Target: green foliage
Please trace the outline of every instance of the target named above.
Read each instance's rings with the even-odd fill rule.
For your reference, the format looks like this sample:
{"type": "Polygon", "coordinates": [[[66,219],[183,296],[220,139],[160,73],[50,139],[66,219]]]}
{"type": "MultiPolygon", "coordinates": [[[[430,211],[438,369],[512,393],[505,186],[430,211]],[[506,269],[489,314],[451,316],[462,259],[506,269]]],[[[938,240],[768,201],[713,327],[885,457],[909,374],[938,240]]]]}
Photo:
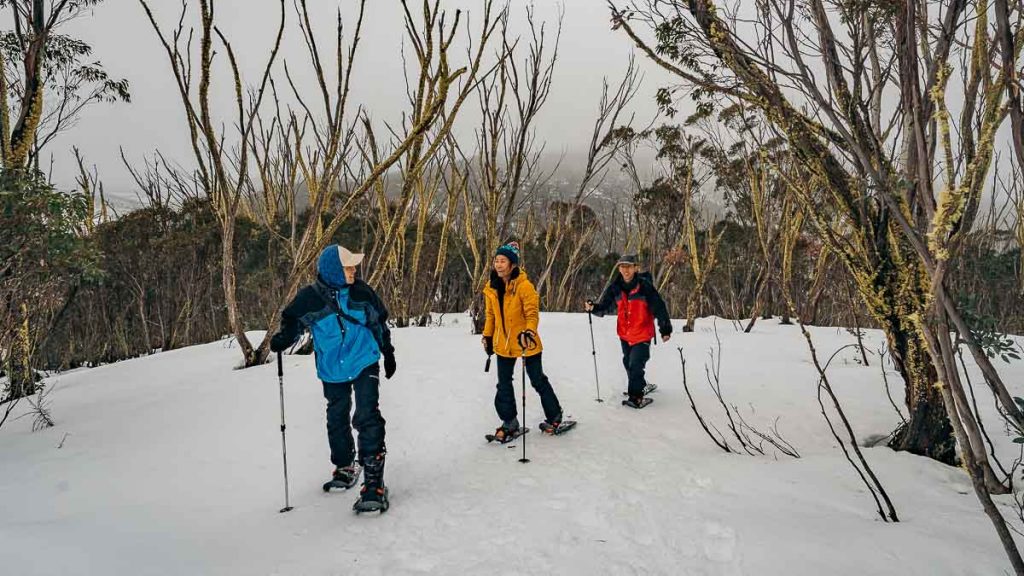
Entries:
{"type": "Polygon", "coordinates": [[[675,101],[674,93],[677,89],[665,87],[662,87],[657,90],[655,98],[659,111],[667,117],[670,118],[674,117],[678,110],[674,107],[675,101]]]}
{"type": "Polygon", "coordinates": [[[693,44],[689,42],[685,23],[682,18],[678,17],[660,22],[655,28],[655,34],[657,41],[656,53],[669,59],[686,69],[696,72],[700,72],[699,62],[693,50],[693,44]]]}
{"type": "Polygon", "coordinates": [[[43,3],[43,14],[37,14],[30,0],[0,0],[0,9],[13,5],[15,13],[31,13],[37,24],[23,22],[13,30],[0,31],[0,53],[3,57],[4,67],[0,72],[6,80],[8,95],[6,112],[14,119],[32,110],[26,130],[31,131],[30,146],[19,146],[14,162],[38,167],[42,150],[60,133],[74,125],[85,108],[94,103],[130,102],[129,80],[112,78],[100,62],[93,58],[91,45],[80,39],[57,33],[56,29],[87,12],[103,0],[72,0],[43,3]],[[42,46],[32,40],[35,26],[43,26],[44,22],[53,24],[45,30],[45,40],[42,46]],[[39,74],[26,67],[33,52],[42,49],[39,74]]]}
{"type": "Polygon", "coordinates": [[[79,267],[84,264],[78,257],[82,245],[80,233],[89,217],[87,200],[82,194],[70,194],[57,191],[39,174],[16,171],[2,171],[0,175],[0,269],[5,279],[22,274],[42,273],[60,266],[79,267]]]}
{"type": "MultiPolygon", "coordinates": [[[[127,79],[113,80],[99,62],[89,60],[93,51],[92,47],[84,41],[66,35],[52,34],[48,40],[44,51],[43,72],[51,94],[59,101],[66,99],[73,104],[84,99],[103,102],[130,101],[129,83],[127,79]]],[[[0,47],[8,67],[5,71],[10,87],[19,94],[23,72],[21,63],[24,57],[22,43],[14,31],[0,32],[0,47]]]]}
{"type": "Polygon", "coordinates": [[[12,399],[32,394],[35,389],[33,370],[36,359],[36,345],[48,336],[55,312],[62,310],[68,294],[68,287],[77,278],[94,273],[94,258],[81,234],[89,217],[87,198],[79,194],[68,194],[57,191],[38,173],[19,171],[2,171],[0,175],[0,358],[4,359],[3,370],[11,376],[1,399],[12,399]]]}
{"type": "Polygon", "coordinates": [[[979,312],[978,296],[971,294],[962,294],[960,299],[958,307],[971,330],[972,335],[985,352],[988,357],[993,359],[997,357],[1007,363],[1013,360],[1021,360],[1019,350],[1013,340],[998,330],[997,320],[989,315],[979,312]]]}
{"type": "MultiPolygon", "coordinates": [[[[1020,430],[1019,427],[1016,431],[1017,436],[1013,440],[1014,443],[1020,444],[1024,444],[1024,430],[1020,430]]],[[[1024,399],[1017,397],[1012,398],[1020,410],[1024,411],[1024,399]]],[[[1013,423],[1012,419],[1005,420],[1012,425],[1013,423]]]]}

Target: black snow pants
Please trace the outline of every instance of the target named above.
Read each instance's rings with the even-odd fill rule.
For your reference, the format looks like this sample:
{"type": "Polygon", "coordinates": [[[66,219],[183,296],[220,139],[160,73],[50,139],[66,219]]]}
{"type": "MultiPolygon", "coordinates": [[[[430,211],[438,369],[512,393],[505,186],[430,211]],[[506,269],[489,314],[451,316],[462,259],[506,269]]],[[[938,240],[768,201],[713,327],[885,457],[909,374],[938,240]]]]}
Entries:
{"type": "MultiPolygon", "coordinates": [[[[494,403],[498,415],[504,423],[517,417],[517,404],[513,381],[513,374],[518,358],[503,357],[499,355],[497,359],[498,375],[497,389],[494,403]]],[[[543,372],[541,354],[527,357],[525,361],[527,374],[533,387],[539,395],[545,416],[548,421],[553,421],[561,416],[562,410],[557,397],[547,377],[543,372]]]]}
{"type": "Polygon", "coordinates": [[[627,373],[628,379],[628,395],[631,397],[642,396],[644,387],[646,383],[645,374],[645,366],[650,357],[650,342],[643,342],[631,345],[626,340],[620,340],[623,356],[623,364],[627,373]]]}
{"type": "Polygon", "coordinates": [[[373,364],[362,371],[358,377],[351,381],[340,383],[323,382],[324,395],[327,400],[327,430],[332,462],[335,466],[342,467],[352,464],[355,454],[355,445],[352,432],[353,426],[358,432],[358,452],[361,463],[385,452],[385,421],[379,409],[379,364],[373,364]],[[352,417],[352,400],[353,390],[355,395],[355,413],[352,417]]]}

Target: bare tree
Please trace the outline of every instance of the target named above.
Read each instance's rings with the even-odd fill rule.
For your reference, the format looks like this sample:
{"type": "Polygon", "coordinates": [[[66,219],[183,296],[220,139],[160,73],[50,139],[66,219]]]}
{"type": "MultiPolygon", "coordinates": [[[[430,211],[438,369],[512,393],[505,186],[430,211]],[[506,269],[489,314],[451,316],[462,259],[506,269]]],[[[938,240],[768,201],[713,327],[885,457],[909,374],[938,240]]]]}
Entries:
{"type": "MultiPolygon", "coordinates": [[[[145,0],[140,1],[163,44],[176,79],[189,126],[199,179],[214,205],[222,226],[224,285],[230,323],[248,366],[263,363],[268,352],[268,340],[254,348],[246,337],[237,304],[233,244],[237,215],[246,204],[242,199],[261,197],[261,216],[268,225],[275,220],[278,208],[289,209],[292,263],[280,306],[296,293],[318,255],[349,216],[351,208],[398,162],[411,162],[399,207],[404,214],[416,182],[433,158],[482,68],[483,54],[494,29],[492,1],[485,2],[483,23],[468,64],[458,69],[451,64],[452,41],[460,28],[461,12],[449,22],[438,1],[425,1],[420,11],[414,11],[403,1],[405,30],[416,55],[414,71],[417,77],[410,98],[411,111],[386,152],[370,159],[363,146],[358,170],[351,166],[354,130],[357,123],[367,128],[365,139],[375,139],[366,114],[359,114],[351,121],[347,104],[366,2],[359,2],[359,15],[351,44],[345,50],[340,12],[338,17],[335,85],[329,89],[321,52],[311,26],[306,0],[295,2],[299,29],[308,49],[317,84],[317,106],[295,84],[286,63],[285,76],[300,110],[283,114],[272,73],[285,26],[285,2],[281,2],[281,24],[258,87],[251,90],[247,102],[243,102],[241,77],[231,46],[214,24],[214,0],[201,0],[198,91],[193,78],[191,30],[186,28],[187,3],[183,3],[181,17],[173,36],[166,37],[145,0]],[[225,144],[226,134],[215,129],[209,109],[214,37],[225,47],[234,79],[237,113],[238,143],[232,151],[225,144]],[[299,237],[294,199],[302,183],[311,206],[305,211],[306,223],[299,237]],[[274,93],[275,113],[264,120],[262,106],[267,92],[274,93]],[[453,87],[461,77],[463,84],[452,96],[453,87]],[[251,182],[254,171],[260,183],[251,182]],[[322,106],[323,115],[313,112],[322,106]]],[[[384,273],[380,255],[390,254],[400,219],[393,220],[383,232],[374,274],[384,273]]],[[[274,330],[280,308],[265,321],[274,330]]]]}
{"type": "Polygon", "coordinates": [[[193,67],[193,48],[194,28],[186,24],[190,3],[183,1],[177,26],[170,37],[164,32],[146,0],[139,0],[155,32],[161,41],[175,78],[184,112],[199,180],[214,208],[220,222],[222,251],[222,278],[229,323],[242,352],[245,366],[252,366],[263,362],[261,357],[248,338],[238,305],[235,248],[236,221],[249,173],[250,150],[247,144],[269,83],[271,71],[278,54],[285,27],[285,1],[280,0],[280,22],[259,85],[250,94],[247,103],[243,93],[243,84],[237,59],[231,44],[215,23],[215,0],[200,0],[198,62],[193,67]],[[224,127],[218,127],[211,112],[210,93],[214,80],[215,43],[225,48],[232,81],[237,135],[234,154],[224,127]]]}
{"type": "Polygon", "coordinates": [[[439,0],[435,0],[433,9],[424,2],[425,34],[420,34],[410,25],[413,20],[405,1],[403,0],[410,40],[420,67],[420,73],[408,95],[413,112],[409,117],[409,133],[414,136],[398,156],[403,169],[403,182],[394,213],[389,215],[382,237],[382,242],[377,251],[370,283],[374,283],[385,273],[399,269],[400,262],[392,247],[404,231],[405,213],[413,199],[416,186],[445,142],[463,105],[475,89],[482,76],[491,72],[484,69],[484,60],[492,39],[508,7],[496,12],[494,0],[485,0],[482,7],[483,16],[480,31],[475,43],[471,42],[469,61],[466,67],[451,71],[448,55],[458,29],[460,13],[456,13],[454,25],[448,29],[445,24],[444,13],[439,10],[439,0]],[[433,131],[414,129],[428,118],[440,118],[437,129],[433,131]],[[441,109],[447,103],[448,91],[462,75],[462,85],[457,87],[447,110],[441,109]],[[431,74],[427,66],[436,56],[440,74],[431,74]],[[436,93],[445,95],[445,99],[430,98],[436,93]]]}
{"type": "MultiPolygon", "coordinates": [[[[685,332],[692,332],[705,292],[706,285],[718,262],[718,250],[725,231],[724,226],[715,231],[714,221],[715,215],[708,213],[706,185],[713,173],[702,166],[701,155],[707,144],[705,140],[686,134],[677,126],[664,126],[655,131],[658,142],[658,156],[667,162],[668,181],[679,196],[681,208],[681,228],[678,233],[678,239],[671,248],[672,253],[681,252],[685,254],[693,276],[693,284],[687,296],[685,332]],[[703,242],[698,242],[699,236],[703,236],[703,242]]],[[[660,276],[659,288],[663,289],[677,260],[672,258],[660,276]]]]}
{"type": "MultiPolygon", "coordinates": [[[[609,164],[619,155],[619,151],[628,140],[623,134],[632,132],[633,118],[623,119],[628,107],[639,90],[640,74],[632,55],[627,68],[613,93],[607,79],[603,83],[602,93],[587,152],[586,163],[575,193],[570,202],[572,206],[579,207],[599,188],[605,177],[609,164]]],[[[537,291],[543,294],[566,239],[558,230],[569,225],[568,219],[574,216],[575,210],[569,210],[562,213],[562,218],[548,222],[544,243],[546,255],[546,262],[536,282],[537,291]]]]}
{"type": "Polygon", "coordinates": [[[475,140],[475,149],[468,158],[460,145],[454,144],[455,150],[470,167],[462,201],[464,237],[472,258],[466,267],[473,286],[472,309],[476,333],[483,329],[483,303],[480,291],[486,281],[490,268],[490,257],[501,243],[513,236],[526,237],[525,208],[534,200],[552,173],[543,170],[540,163],[544,145],[536,137],[536,123],[550,95],[561,35],[561,18],[551,38],[547,23],[536,21],[532,7],[525,13],[529,36],[525,39],[511,35],[509,12],[502,18],[500,31],[502,40],[496,72],[477,85],[476,95],[481,117],[475,140]]]}

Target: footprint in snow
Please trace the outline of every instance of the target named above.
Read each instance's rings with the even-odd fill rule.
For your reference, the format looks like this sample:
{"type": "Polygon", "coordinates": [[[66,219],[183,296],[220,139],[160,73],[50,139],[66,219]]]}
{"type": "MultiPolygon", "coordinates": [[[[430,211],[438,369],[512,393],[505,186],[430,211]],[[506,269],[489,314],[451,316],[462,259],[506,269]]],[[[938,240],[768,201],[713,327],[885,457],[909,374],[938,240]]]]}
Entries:
{"type": "Polygon", "coordinates": [[[713,522],[709,522],[704,525],[704,552],[707,559],[715,562],[726,563],[730,563],[736,561],[736,536],[735,532],[731,527],[713,522]]]}

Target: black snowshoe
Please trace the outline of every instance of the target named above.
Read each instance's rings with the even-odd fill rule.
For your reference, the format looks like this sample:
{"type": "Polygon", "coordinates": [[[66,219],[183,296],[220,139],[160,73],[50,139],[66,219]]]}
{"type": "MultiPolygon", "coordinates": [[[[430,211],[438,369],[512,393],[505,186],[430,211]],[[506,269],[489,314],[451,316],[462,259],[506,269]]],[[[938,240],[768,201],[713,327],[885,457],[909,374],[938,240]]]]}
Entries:
{"type": "Polygon", "coordinates": [[[575,427],[577,423],[575,420],[560,418],[552,422],[546,421],[540,423],[539,427],[542,432],[547,435],[560,435],[570,430],[575,427]]]}
{"type": "Polygon", "coordinates": [[[381,454],[364,463],[364,479],[359,498],[353,505],[353,511],[357,514],[368,512],[376,512],[383,513],[387,511],[389,506],[388,490],[383,481],[384,463],[384,456],[381,454]]]}
{"type": "Polygon", "coordinates": [[[642,396],[631,396],[621,402],[624,405],[636,409],[642,409],[649,405],[653,402],[653,399],[642,396]]]}
{"type": "Polygon", "coordinates": [[[358,463],[354,463],[346,467],[337,467],[333,473],[332,479],[323,485],[323,492],[329,492],[333,489],[343,490],[347,490],[355,486],[361,473],[361,468],[358,463]]]}

